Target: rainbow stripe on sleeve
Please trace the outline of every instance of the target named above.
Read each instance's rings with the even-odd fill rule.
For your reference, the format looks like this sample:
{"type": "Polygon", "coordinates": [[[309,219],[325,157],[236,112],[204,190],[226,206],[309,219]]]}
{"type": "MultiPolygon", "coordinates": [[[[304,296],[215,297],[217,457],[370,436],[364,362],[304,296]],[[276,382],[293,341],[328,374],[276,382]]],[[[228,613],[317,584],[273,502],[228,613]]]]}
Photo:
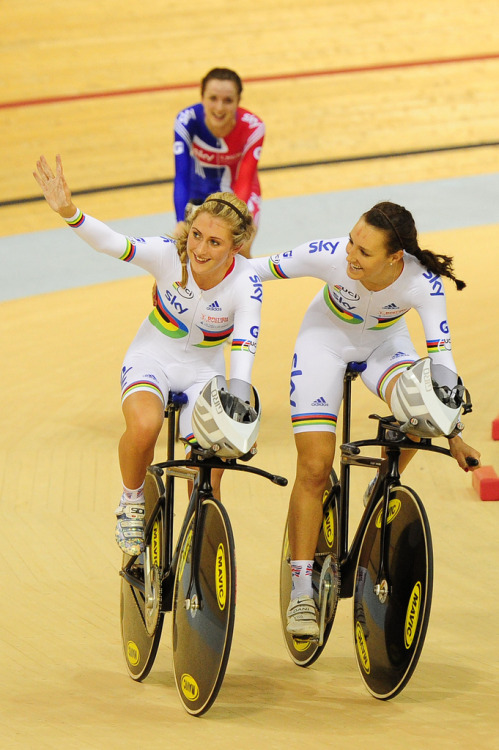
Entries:
{"type": "Polygon", "coordinates": [[[436,339],[438,340],[427,340],[426,342],[427,350],[429,354],[434,353],[441,351],[441,339],[436,339]]]}
{"type": "Polygon", "coordinates": [[[280,264],[281,263],[274,262],[271,257],[269,260],[269,266],[271,273],[277,278],[282,278],[286,279],[290,278],[284,273],[280,264]]]}
{"type": "Polygon", "coordinates": [[[250,345],[247,339],[233,339],[231,347],[231,351],[251,351],[250,345]]]}
{"type": "Polygon", "coordinates": [[[78,208],[76,217],[71,219],[66,219],[67,224],[73,228],[76,228],[80,226],[84,223],[85,219],[85,215],[78,208]]]}
{"type": "Polygon", "coordinates": [[[132,261],[135,255],[136,251],[136,246],[132,243],[130,239],[126,238],[126,249],[124,253],[118,258],[123,261],[128,262],[132,261]]]}

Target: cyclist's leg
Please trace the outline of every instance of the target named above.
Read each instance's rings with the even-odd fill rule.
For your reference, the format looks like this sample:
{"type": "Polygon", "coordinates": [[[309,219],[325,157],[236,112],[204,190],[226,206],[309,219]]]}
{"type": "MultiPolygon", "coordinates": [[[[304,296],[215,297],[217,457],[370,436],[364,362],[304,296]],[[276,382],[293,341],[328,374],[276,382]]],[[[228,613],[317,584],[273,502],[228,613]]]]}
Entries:
{"type": "Polygon", "coordinates": [[[144,480],[147,467],[153,462],[155,446],[164,421],[164,402],[156,393],[144,390],[135,392],[129,395],[123,403],[122,408],[126,424],[126,428],[120,440],[119,447],[119,454],[120,466],[124,485],[132,489],[139,487],[144,480]]]}
{"type": "Polygon", "coordinates": [[[323,316],[313,313],[307,315],[297,340],[291,376],[291,391],[290,395],[291,413],[297,451],[297,472],[290,499],[288,522],[292,577],[291,602],[288,612],[288,632],[301,637],[318,635],[317,614],[312,592],[312,573],[323,512],[323,495],[331,469],[335,450],[335,433],[337,414],[341,403],[343,380],[346,364],[326,343],[332,338],[325,333],[329,323],[323,316]]]}
{"type": "Polygon", "coordinates": [[[322,498],[334,458],[336,438],[335,434],[330,432],[301,432],[294,435],[297,452],[297,467],[295,480],[290,497],[288,521],[289,527],[289,537],[292,559],[301,560],[312,560],[314,556],[320,527],[322,520],[322,498]]]}
{"type": "Polygon", "coordinates": [[[288,517],[288,534],[292,583],[289,604],[287,611],[287,632],[296,637],[318,637],[319,633],[317,605],[314,600],[313,583],[314,562],[318,539],[323,517],[323,495],[334,457],[335,435],[330,432],[305,432],[294,435],[298,454],[296,476],[290,499],[288,517]]]}
{"type": "Polygon", "coordinates": [[[164,421],[164,408],[168,395],[169,386],[165,375],[158,364],[146,357],[137,355],[125,358],[121,376],[122,388],[122,408],[126,424],[126,428],[119,442],[119,459],[123,482],[123,490],[119,506],[116,511],[117,521],[115,534],[117,542],[123,552],[132,555],[139,554],[143,551],[144,514],[144,484],[147,468],[153,461],[155,445],[164,421]]]}
{"type": "Polygon", "coordinates": [[[292,556],[296,559],[310,559],[314,556],[322,515],[322,497],[331,469],[335,451],[335,436],[337,417],[341,404],[346,363],[333,347],[341,346],[341,341],[331,336],[329,317],[321,311],[316,311],[312,306],[307,313],[303,322],[296,342],[291,375],[290,401],[291,417],[297,452],[297,465],[296,476],[291,495],[289,513],[289,538],[292,556]]]}

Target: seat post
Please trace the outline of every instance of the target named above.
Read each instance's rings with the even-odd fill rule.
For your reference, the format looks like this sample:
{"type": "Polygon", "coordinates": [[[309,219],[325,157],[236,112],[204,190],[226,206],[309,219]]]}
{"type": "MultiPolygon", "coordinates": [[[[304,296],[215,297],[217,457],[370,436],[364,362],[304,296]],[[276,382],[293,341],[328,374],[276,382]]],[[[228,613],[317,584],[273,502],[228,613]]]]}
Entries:
{"type": "MultiPolygon", "coordinates": [[[[340,551],[340,558],[342,562],[348,554],[348,503],[350,487],[350,466],[342,460],[342,456],[340,456],[340,501],[339,514],[340,536],[342,547],[340,551]]],[[[367,365],[365,362],[349,362],[345,371],[344,378],[342,416],[342,444],[347,444],[350,440],[351,418],[351,385],[358,375],[366,369],[367,365]]]]}

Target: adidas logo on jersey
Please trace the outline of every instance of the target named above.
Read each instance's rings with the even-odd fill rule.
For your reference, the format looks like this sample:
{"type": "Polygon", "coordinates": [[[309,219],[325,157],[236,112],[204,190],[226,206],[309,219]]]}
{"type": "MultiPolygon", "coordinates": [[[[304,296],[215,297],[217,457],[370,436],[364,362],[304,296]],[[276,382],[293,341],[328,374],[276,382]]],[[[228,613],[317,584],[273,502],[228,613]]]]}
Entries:
{"type": "Polygon", "coordinates": [[[389,310],[390,309],[398,309],[398,305],[395,303],[390,303],[390,304],[383,306],[382,310],[383,309],[389,310]]]}
{"type": "Polygon", "coordinates": [[[221,309],[221,308],[216,300],[206,308],[208,309],[206,310],[215,311],[220,311],[221,309]]]}
{"type": "Polygon", "coordinates": [[[410,356],[406,353],[401,351],[399,351],[390,357],[390,361],[394,360],[395,359],[403,357],[407,357],[410,356]]]}
{"type": "Polygon", "coordinates": [[[326,406],[328,405],[324,397],[321,397],[319,398],[313,402],[312,402],[311,406],[326,406]]]}

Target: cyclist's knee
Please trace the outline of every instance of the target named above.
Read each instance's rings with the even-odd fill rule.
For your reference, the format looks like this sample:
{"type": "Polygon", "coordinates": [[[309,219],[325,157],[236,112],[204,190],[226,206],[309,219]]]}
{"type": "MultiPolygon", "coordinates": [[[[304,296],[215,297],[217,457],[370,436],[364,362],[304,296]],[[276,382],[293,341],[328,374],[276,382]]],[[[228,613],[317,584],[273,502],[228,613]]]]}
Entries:
{"type": "Polygon", "coordinates": [[[322,432],[313,432],[309,433],[299,433],[294,436],[298,454],[297,469],[297,479],[308,484],[320,486],[324,486],[330,473],[334,457],[335,447],[335,437],[334,433],[322,432]]]}
{"type": "Polygon", "coordinates": [[[297,480],[312,487],[323,488],[327,480],[331,469],[333,457],[329,454],[320,454],[308,452],[302,453],[298,455],[297,468],[297,480]]]}
{"type": "Polygon", "coordinates": [[[134,441],[138,449],[146,449],[155,444],[162,427],[164,419],[164,413],[161,401],[154,396],[154,400],[145,400],[131,396],[124,402],[123,411],[126,419],[127,431],[134,441]]]}

